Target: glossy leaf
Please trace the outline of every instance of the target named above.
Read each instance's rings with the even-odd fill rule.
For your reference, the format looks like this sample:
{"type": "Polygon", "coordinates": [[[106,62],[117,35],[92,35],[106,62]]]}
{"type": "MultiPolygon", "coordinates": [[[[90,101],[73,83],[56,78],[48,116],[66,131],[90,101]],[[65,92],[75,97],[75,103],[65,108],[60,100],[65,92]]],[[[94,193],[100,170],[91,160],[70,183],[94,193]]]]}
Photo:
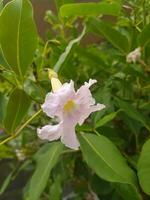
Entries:
{"type": "Polygon", "coordinates": [[[121,52],[125,54],[128,53],[130,47],[129,42],[127,38],[127,37],[117,30],[111,27],[108,23],[101,20],[98,20],[93,18],[89,20],[89,25],[92,31],[93,32],[99,35],[103,35],[114,47],[118,48],[121,52]]]}
{"type": "Polygon", "coordinates": [[[6,112],[6,115],[4,119],[4,123],[5,129],[6,129],[8,133],[13,133],[22,122],[25,116],[26,115],[30,105],[31,101],[27,94],[23,91],[18,89],[15,89],[12,93],[9,99],[6,112]]]}
{"type": "Polygon", "coordinates": [[[15,72],[18,76],[23,77],[27,71],[29,66],[31,63],[33,58],[37,43],[37,36],[35,24],[33,18],[33,13],[31,4],[29,0],[13,0],[6,5],[2,11],[0,18],[0,42],[3,53],[6,60],[9,65],[15,72]],[[12,20],[13,18],[13,24],[12,22],[11,24],[12,20]]]}
{"type": "Polygon", "coordinates": [[[29,189],[28,200],[38,200],[46,186],[47,182],[49,178],[50,173],[52,169],[55,165],[58,160],[61,153],[62,153],[63,147],[62,143],[58,142],[54,142],[56,143],[52,143],[44,145],[39,151],[36,156],[37,164],[36,169],[32,177],[29,185],[29,189]]]}
{"type": "Polygon", "coordinates": [[[104,2],[96,3],[91,2],[87,3],[80,3],[70,4],[66,4],[62,6],[61,5],[60,12],[60,16],[62,17],[66,17],[83,16],[97,16],[102,14],[105,15],[112,15],[117,16],[120,12],[120,4],[116,3],[110,3],[104,2]]]}
{"type": "Polygon", "coordinates": [[[150,195],[150,139],[148,140],[147,140],[142,149],[138,163],[138,174],[140,185],[145,193],[149,195],[150,195]]]}
{"type": "Polygon", "coordinates": [[[150,40],[150,24],[149,24],[145,26],[139,37],[139,42],[142,47],[146,45],[146,43],[147,45],[150,40]]]}
{"type": "MultiPolygon", "coordinates": [[[[129,185],[129,188],[136,193],[137,193],[136,184],[136,178],[134,173],[131,169],[127,164],[125,160],[119,151],[114,144],[105,137],[101,135],[98,136],[93,134],[85,134],[83,133],[79,135],[79,139],[81,147],[81,150],[83,154],[84,158],[89,166],[92,168],[99,177],[110,182],[120,183],[122,184],[129,185]]],[[[141,198],[138,198],[138,194],[136,194],[137,198],[134,199],[139,199],[141,198]]]]}

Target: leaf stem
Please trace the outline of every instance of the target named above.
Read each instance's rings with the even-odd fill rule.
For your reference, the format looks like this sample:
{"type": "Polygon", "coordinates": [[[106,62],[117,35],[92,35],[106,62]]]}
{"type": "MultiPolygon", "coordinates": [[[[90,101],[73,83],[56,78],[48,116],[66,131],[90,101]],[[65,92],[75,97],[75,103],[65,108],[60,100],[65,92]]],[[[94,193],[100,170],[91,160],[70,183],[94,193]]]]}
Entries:
{"type": "Polygon", "coordinates": [[[11,136],[7,138],[1,142],[0,141],[0,146],[12,140],[17,137],[24,128],[35,118],[42,112],[42,109],[41,109],[38,111],[24,123],[16,132],[17,133],[15,133],[11,136]]]}

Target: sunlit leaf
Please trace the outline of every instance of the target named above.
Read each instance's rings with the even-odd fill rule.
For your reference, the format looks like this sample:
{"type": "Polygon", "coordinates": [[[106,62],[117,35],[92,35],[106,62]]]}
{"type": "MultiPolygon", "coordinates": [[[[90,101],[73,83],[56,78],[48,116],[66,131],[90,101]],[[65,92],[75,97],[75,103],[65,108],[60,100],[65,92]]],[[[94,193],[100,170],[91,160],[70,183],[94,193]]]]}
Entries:
{"type": "Polygon", "coordinates": [[[104,2],[96,3],[90,2],[88,3],[80,3],[70,4],[66,4],[62,6],[61,5],[60,12],[60,16],[63,17],[83,16],[97,16],[102,14],[107,15],[113,15],[117,16],[120,12],[120,4],[116,3],[110,3],[104,2]]]}
{"type": "Polygon", "coordinates": [[[58,11],[59,9],[63,4],[74,3],[74,0],[54,0],[58,11]]]}

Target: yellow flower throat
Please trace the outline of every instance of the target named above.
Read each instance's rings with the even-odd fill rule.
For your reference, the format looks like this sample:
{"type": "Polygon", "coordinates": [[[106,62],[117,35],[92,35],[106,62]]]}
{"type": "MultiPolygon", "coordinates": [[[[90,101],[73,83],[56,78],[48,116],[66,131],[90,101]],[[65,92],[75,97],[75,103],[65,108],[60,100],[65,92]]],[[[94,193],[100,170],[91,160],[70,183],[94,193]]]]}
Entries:
{"type": "Polygon", "coordinates": [[[67,112],[71,112],[74,108],[76,105],[73,100],[69,100],[64,106],[64,111],[67,112]]]}

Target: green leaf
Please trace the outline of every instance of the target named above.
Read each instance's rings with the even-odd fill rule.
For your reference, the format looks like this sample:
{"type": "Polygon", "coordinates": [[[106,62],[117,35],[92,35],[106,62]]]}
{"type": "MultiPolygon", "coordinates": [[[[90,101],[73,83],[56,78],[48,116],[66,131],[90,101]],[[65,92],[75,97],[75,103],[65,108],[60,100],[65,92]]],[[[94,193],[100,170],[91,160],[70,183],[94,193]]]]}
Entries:
{"type": "Polygon", "coordinates": [[[3,7],[3,0],[0,0],[0,13],[2,11],[3,7]]]}
{"type": "Polygon", "coordinates": [[[54,182],[50,187],[50,189],[49,196],[54,198],[52,199],[54,200],[59,200],[63,198],[61,198],[63,190],[63,189],[61,185],[62,183],[62,178],[60,174],[59,174],[55,177],[54,182]]]}
{"type": "Polygon", "coordinates": [[[142,47],[144,47],[147,43],[148,45],[148,43],[150,40],[150,24],[146,25],[140,34],[139,38],[139,42],[142,47]]]}
{"type": "Polygon", "coordinates": [[[27,70],[33,59],[34,53],[36,49],[37,43],[37,34],[35,24],[33,19],[33,15],[32,6],[29,0],[14,0],[6,4],[6,5],[2,11],[0,18],[0,42],[3,53],[6,60],[9,65],[20,78],[24,76],[27,71],[27,70]],[[13,24],[12,22],[11,24],[12,20],[13,18],[13,24]]]}
{"type": "Polygon", "coordinates": [[[131,103],[126,102],[119,99],[117,99],[117,101],[120,107],[127,115],[133,119],[134,119],[142,123],[147,129],[148,130],[150,131],[150,128],[147,121],[143,115],[135,109],[131,103]]]}
{"type": "Polygon", "coordinates": [[[13,171],[8,175],[7,176],[0,188],[0,195],[2,195],[5,191],[10,183],[12,179],[13,173],[13,171]]]}
{"type": "Polygon", "coordinates": [[[96,20],[98,19],[90,18],[88,24],[89,22],[89,26],[92,31],[93,32],[99,35],[103,35],[113,46],[119,49],[122,53],[127,54],[129,51],[130,46],[127,37],[115,29],[111,27],[108,23],[101,20],[96,20]]]}
{"type": "Polygon", "coordinates": [[[27,94],[23,91],[18,89],[15,89],[10,96],[10,98],[8,102],[7,108],[6,115],[4,119],[4,124],[5,128],[8,132],[9,133],[13,133],[22,122],[28,110],[31,103],[31,101],[27,94]]]}
{"type": "Polygon", "coordinates": [[[104,2],[96,3],[90,2],[88,3],[80,3],[70,4],[66,4],[62,6],[61,5],[60,12],[60,16],[63,17],[68,17],[85,16],[97,16],[102,14],[105,15],[112,15],[117,16],[120,12],[121,7],[120,4],[116,3],[110,3],[104,2]]]}
{"type": "Polygon", "coordinates": [[[49,178],[50,172],[57,162],[61,153],[62,153],[63,148],[63,144],[59,142],[53,142],[55,143],[50,143],[43,146],[41,148],[37,153],[36,156],[37,164],[36,169],[31,179],[29,186],[28,200],[38,200],[46,186],[47,182],[49,178]]]}
{"type": "Polygon", "coordinates": [[[96,123],[95,128],[101,127],[102,126],[114,119],[117,115],[118,114],[118,110],[117,112],[113,112],[105,116],[98,121],[96,123]]]}
{"type": "Polygon", "coordinates": [[[34,100],[39,103],[40,103],[41,105],[44,100],[46,94],[43,90],[41,86],[40,88],[40,85],[37,84],[33,81],[29,79],[25,81],[24,88],[25,92],[34,100]]]}
{"type": "Polygon", "coordinates": [[[134,199],[140,199],[140,198],[137,192],[136,185],[136,178],[134,173],[131,169],[127,164],[126,161],[118,150],[114,144],[105,137],[101,135],[98,136],[93,134],[85,134],[83,133],[79,135],[79,139],[81,147],[81,150],[83,154],[84,158],[89,166],[93,169],[98,176],[107,181],[117,183],[124,184],[124,186],[129,185],[129,189],[135,192],[137,198],[134,199]]]}
{"type": "Polygon", "coordinates": [[[59,9],[63,4],[74,3],[74,0],[54,0],[54,1],[56,5],[58,11],[59,9]]]}
{"type": "Polygon", "coordinates": [[[3,145],[1,145],[0,148],[0,159],[9,159],[15,157],[14,151],[11,147],[3,145]]]}
{"type": "Polygon", "coordinates": [[[129,184],[116,183],[112,185],[116,186],[115,187],[117,192],[119,193],[123,200],[142,200],[140,193],[138,193],[136,188],[135,187],[131,187],[131,185],[129,184]]]}
{"type": "Polygon", "coordinates": [[[5,96],[1,93],[0,94],[0,125],[2,125],[5,114],[6,107],[7,103],[7,100],[5,96]]]}
{"type": "Polygon", "coordinates": [[[71,51],[75,44],[78,44],[85,34],[86,32],[86,27],[84,27],[82,33],[76,38],[70,41],[67,47],[66,46],[65,52],[62,53],[59,58],[54,67],[54,71],[58,72],[66,60],[71,51]]]}
{"type": "Polygon", "coordinates": [[[147,140],[142,149],[138,163],[138,174],[140,185],[145,193],[149,195],[150,195],[150,139],[148,140],[147,140]]]}

